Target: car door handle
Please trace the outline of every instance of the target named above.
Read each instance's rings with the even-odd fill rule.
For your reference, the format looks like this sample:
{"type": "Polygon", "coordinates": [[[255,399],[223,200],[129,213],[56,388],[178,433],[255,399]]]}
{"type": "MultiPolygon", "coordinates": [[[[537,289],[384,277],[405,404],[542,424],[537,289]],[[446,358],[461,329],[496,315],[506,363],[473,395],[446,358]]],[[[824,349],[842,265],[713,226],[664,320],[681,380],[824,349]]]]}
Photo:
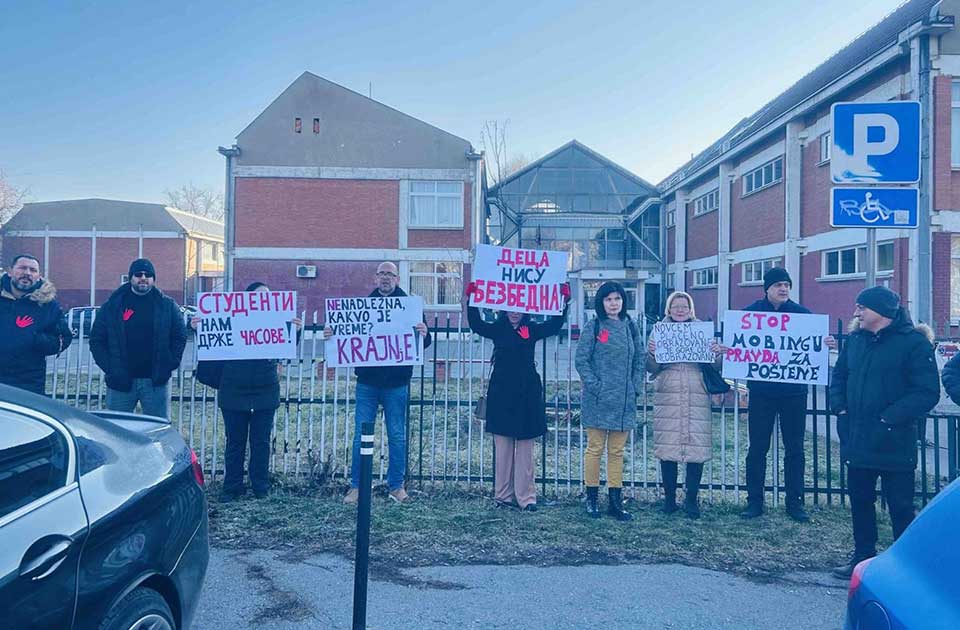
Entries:
{"type": "Polygon", "coordinates": [[[45,551],[28,561],[21,564],[20,576],[24,578],[28,578],[32,581],[38,581],[52,574],[63,562],[66,558],[73,543],[71,539],[58,539],[51,544],[45,551]]]}

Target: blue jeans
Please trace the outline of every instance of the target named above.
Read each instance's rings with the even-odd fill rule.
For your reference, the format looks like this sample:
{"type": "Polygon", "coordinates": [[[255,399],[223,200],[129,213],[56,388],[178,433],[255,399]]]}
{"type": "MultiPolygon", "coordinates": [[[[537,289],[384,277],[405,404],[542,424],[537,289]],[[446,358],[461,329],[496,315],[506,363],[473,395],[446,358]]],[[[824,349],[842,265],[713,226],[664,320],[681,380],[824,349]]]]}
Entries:
{"type": "Polygon", "coordinates": [[[382,388],[359,383],[356,387],[355,431],[354,435],[351,462],[351,487],[355,488],[359,487],[360,467],[360,440],[362,423],[375,421],[378,406],[383,405],[388,443],[388,460],[387,483],[391,491],[401,488],[404,482],[406,466],[406,414],[409,392],[409,385],[393,388],[382,388]]]}
{"type": "Polygon", "coordinates": [[[119,391],[108,388],[106,396],[106,405],[109,410],[124,412],[134,412],[138,401],[140,402],[142,414],[165,418],[169,418],[169,406],[170,400],[169,381],[162,386],[154,386],[151,378],[134,378],[130,392],[119,391]]]}

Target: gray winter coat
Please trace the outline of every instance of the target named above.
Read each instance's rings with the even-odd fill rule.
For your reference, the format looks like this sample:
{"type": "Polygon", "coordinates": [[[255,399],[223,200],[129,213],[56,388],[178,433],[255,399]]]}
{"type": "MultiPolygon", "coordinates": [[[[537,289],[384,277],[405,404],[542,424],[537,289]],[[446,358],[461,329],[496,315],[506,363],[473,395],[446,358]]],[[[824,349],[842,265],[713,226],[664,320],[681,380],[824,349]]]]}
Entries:
{"type": "Polygon", "coordinates": [[[631,431],[635,426],[637,398],[643,387],[643,355],[639,333],[633,321],[604,318],[599,324],[599,335],[594,332],[598,330],[595,318],[585,326],[579,340],[576,353],[576,367],[582,382],[581,411],[581,423],[583,427],[615,431],[631,431]]]}

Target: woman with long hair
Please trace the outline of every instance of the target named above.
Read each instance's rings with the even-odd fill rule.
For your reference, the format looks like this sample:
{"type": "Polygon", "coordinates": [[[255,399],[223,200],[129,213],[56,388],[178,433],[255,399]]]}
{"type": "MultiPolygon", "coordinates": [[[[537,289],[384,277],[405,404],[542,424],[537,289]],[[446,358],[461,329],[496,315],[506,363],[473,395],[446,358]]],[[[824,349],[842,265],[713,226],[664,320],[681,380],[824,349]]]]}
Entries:
{"type": "MultiPolygon", "coordinates": [[[[676,511],[677,484],[679,464],[686,464],[684,511],[689,518],[700,518],[698,495],[704,464],[712,456],[712,403],[703,378],[703,370],[718,367],[722,358],[720,345],[714,340],[710,347],[717,357],[715,365],[685,362],[658,364],[655,357],[656,343],[651,335],[646,358],[646,370],[655,376],[653,424],[655,455],[659,460],[664,491],[663,512],[669,514],[676,511]]],[[[677,323],[697,321],[693,299],[687,292],[675,291],[667,298],[663,323],[677,323]]]]}
{"type": "Polygon", "coordinates": [[[635,427],[637,398],[643,387],[642,348],[637,327],[626,311],[626,295],[623,286],[616,282],[606,282],[597,291],[594,301],[595,316],[581,332],[576,352],[576,367],[582,382],[581,409],[581,425],[586,429],[588,438],[584,464],[584,479],[586,487],[588,515],[596,519],[601,516],[598,503],[601,460],[605,449],[607,454],[608,514],[621,521],[630,521],[633,516],[622,508],[623,457],[625,445],[630,432],[635,427]]]}

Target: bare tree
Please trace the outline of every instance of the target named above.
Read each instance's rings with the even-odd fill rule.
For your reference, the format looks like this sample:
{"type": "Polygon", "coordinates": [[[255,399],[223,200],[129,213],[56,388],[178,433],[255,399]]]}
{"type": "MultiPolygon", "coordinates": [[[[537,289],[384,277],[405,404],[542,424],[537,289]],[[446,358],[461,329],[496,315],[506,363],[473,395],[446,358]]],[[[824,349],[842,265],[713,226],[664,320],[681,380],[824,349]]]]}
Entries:
{"type": "Polygon", "coordinates": [[[521,169],[529,163],[529,159],[523,154],[508,154],[508,147],[507,142],[508,136],[509,118],[502,121],[494,120],[485,121],[481,133],[481,142],[486,157],[487,171],[489,182],[492,186],[496,186],[502,181],[521,169]]]}
{"type": "Polygon", "coordinates": [[[5,176],[2,170],[0,170],[0,225],[6,223],[22,206],[28,193],[27,189],[16,188],[5,176]]]}
{"type": "Polygon", "coordinates": [[[164,190],[168,205],[183,211],[214,220],[220,221],[224,220],[224,202],[222,193],[199,187],[191,182],[174,190],[164,190]]]}

